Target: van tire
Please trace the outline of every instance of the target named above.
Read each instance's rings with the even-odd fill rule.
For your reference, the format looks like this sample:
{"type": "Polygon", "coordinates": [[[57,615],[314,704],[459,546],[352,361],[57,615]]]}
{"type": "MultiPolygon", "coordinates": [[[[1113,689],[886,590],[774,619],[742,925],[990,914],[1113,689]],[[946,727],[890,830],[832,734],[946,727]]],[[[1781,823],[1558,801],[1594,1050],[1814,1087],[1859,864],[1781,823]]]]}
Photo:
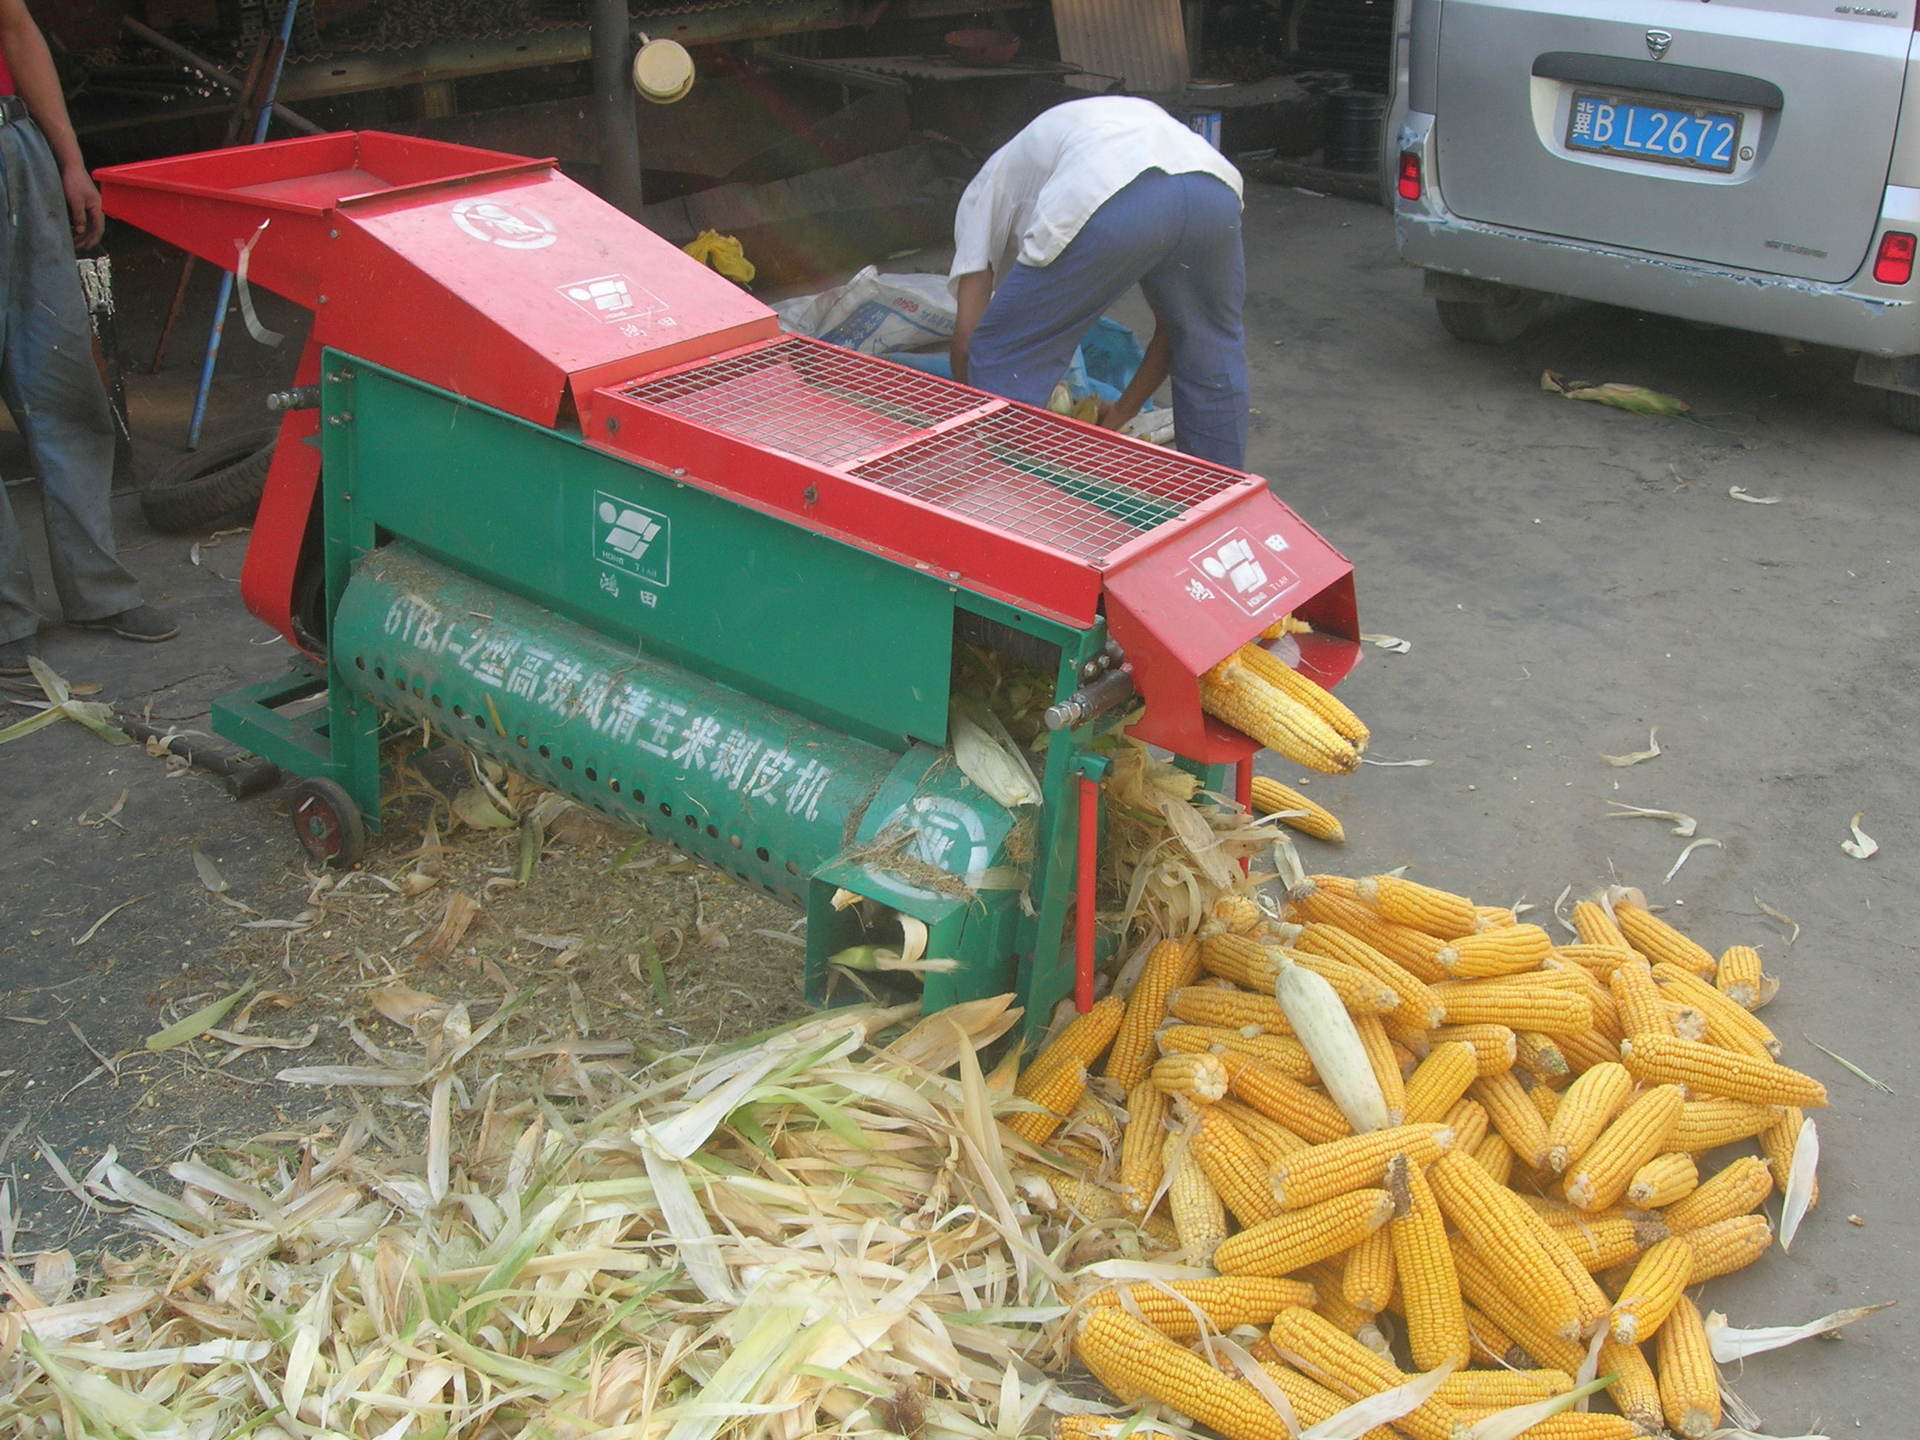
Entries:
{"type": "Polygon", "coordinates": [[[141,510],[148,525],[158,533],[169,535],[199,533],[251,524],[272,462],[279,434],[278,425],[223,438],[182,456],[163,468],[140,492],[141,510]]]}
{"type": "Polygon", "coordinates": [[[1886,398],[1886,415],[1889,422],[1895,427],[1906,432],[1920,434],[1920,395],[1902,391],[1889,390],[1885,392],[1886,398]]]}
{"type": "Polygon", "coordinates": [[[1482,345],[1503,345],[1519,339],[1529,328],[1541,308],[1541,296],[1525,291],[1515,290],[1489,300],[1468,301],[1436,299],[1434,303],[1439,323],[1455,340],[1482,345]]]}

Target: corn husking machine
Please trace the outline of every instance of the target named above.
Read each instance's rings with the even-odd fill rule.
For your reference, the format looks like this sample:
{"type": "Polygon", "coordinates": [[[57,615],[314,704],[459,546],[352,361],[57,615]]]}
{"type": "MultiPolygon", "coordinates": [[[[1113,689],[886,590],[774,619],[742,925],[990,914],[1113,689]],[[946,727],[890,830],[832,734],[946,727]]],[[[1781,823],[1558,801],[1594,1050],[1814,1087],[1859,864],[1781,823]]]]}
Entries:
{"type": "Polygon", "coordinates": [[[1038,1024],[1069,994],[1091,998],[1099,784],[1109,764],[1094,740],[1145,705],[1131,733],[1199,767],[1215,789],[1249,777],[1255,742],[1202,714],[1196,676],[1291,611],[1317,632],[1282,640],[1289,660],[1331,685],[1357,658],[1351,566],[1253,477],[782,330],[765,306],[539,160],[376,132],[332,134],[111,168],[99,173],[108,211],[313,312],[242,577],[244,601],[302,654],[289,676],[223,698],[215,729],[296,774],[295,825],[316,859],[351,864],[380,815],[382,731],[430,722],[432,730],[806,909],[808,995],[824,998],[830,956],[902,914],[928,926],[928,953],[960,962],[925,978],[926,1008],[1015,989],[1038,1024]],[[947,748],[957,655],[965,644],[1057,676],[1035,806],[1010,812],[965,778],[947,748]],[[1011,867],[1025,874],[1025,891],[976,884],[1011,867]]]}

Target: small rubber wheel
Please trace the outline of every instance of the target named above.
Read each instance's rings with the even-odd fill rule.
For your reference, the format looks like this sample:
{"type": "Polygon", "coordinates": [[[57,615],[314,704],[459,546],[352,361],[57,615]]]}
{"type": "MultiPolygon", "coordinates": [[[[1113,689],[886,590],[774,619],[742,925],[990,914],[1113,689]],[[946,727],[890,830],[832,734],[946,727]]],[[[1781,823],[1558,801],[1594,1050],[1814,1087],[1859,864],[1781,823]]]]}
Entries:
{"type": "Polygon", "coordinates": [[[1920,395],[1901,391],[1887,390],[1885,394],[1887,420],[1895,427],[1905,432],[1920,434],[1920,395]]]}
{"type": "Polygon", "coordinates": [[[1510,290],[1484,301],[1435,300],[1437,318],[1444,329],[1456,340],[1483,345],[1502,345],[1518,339],[1530,327],[1543,302],[1538,294],[1522,290],[1510,290]]]}
{"type": "Polygon", "coordinates": [[[229,436],[182,456],[165,467],[140,491],[142,514],[151,528],[162,534],[200,533],[251,524],[273,459],[279,434],[279,426],[229,436]]]}
{"type": "Polygon", "coordinates": [[[323,867],[341,870],[353,869],[364,856],[368,835],[358,806],[342,786],[325,778],[307,778],[295,787],[291,812],[297,838],[305,853],[323,867]]]}

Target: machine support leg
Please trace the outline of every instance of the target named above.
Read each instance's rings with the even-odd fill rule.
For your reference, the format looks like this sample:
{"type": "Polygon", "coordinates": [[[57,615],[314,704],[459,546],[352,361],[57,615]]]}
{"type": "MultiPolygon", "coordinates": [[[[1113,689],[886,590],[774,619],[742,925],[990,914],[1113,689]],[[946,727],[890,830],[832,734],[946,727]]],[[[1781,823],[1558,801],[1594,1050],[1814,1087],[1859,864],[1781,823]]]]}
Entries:
{"type": "Polygon", "coordinates": [[[1092,1009],[1095,962],[1096,908],[1100,781],[1083,774],[1078,780],[1079,814],[1077,849],[1075,919],[1075,1009],[1083,1015],[1092,1009]]]}
{"type": "MultiPolygon", "coordinates": [[[[1242,808],[1251,812],[1251,790],[1254,771],[1254,761],[1251,755],[1237,762],[1235,769],[1235,798],[1242,808]]],[[[1243,874],[1249,873],[1251,857],[1242,857],[1240,864],[1243,874]]]]}

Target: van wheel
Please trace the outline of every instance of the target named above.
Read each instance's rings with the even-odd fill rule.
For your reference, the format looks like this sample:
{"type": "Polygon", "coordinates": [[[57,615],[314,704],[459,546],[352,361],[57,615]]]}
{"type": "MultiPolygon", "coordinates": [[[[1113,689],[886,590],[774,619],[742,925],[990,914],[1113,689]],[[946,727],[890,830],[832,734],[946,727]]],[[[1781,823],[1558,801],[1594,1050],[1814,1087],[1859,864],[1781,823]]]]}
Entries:
{"type": "Polygon", "coordinates": [[[1901,391],[1887,390],[1886,394],[1886,416],[1892,425],[1906,432],[1920,434],[1920,395],[1901,391]]]}
{"type": "Polygon", "coordinates": [[[1541,306],[1541,296],[1526,291],[1512,290],[1489,300],[1467,301],[1436,299],[1435,308],[1440,324],[1453,338],[1465,342],[1486,345],[1502,345],[1519,339],[1531,325],[1541,306]]]}

